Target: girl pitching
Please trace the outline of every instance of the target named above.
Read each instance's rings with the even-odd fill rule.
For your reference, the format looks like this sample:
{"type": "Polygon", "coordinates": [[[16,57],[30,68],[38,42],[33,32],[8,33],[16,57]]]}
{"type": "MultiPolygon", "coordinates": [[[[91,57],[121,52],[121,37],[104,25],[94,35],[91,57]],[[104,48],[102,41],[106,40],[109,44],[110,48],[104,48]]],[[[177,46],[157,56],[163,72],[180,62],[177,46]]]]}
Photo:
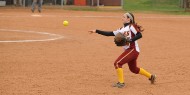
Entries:
{"type": "Polygon", "coordinates": [[[154,84],[156,77],[156,75],[151,74],[144,69],[142,68],[137,67],[137,61],[136,61],[138,57],[140,50],[137,41],[138,39],[142,38],[142,36],[141,32],[143,31],[135,22],[134,15],[131,13],[125,13],[122,18],[122,19],[124,26],[121,28],[115,31],[110,31],[92,30],[88,32],[93,33],[97,33],[106,36],[117,36],[119,34],[125,35],[123,36],[127,38],[126,41],[126,43],[122,45],[125,50],[124,51],[116,60],[114,63],[115,68],[117,72],[118,78],[118,83],[114,84],[113,87],[116,87],[121,88],[125,86],[123,72],[122,66],[126,63],[128,64],[130,71],[136,74],[140,74],[145,76],[150,80],[151,84],[154,84]]]}

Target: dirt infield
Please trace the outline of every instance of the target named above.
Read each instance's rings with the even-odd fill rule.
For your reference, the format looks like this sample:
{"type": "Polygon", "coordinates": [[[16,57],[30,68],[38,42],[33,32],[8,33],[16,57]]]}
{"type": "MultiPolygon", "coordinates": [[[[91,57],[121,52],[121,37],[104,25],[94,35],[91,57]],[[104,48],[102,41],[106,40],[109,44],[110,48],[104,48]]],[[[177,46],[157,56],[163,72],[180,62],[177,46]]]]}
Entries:
{"type": "Polygon", "coordinates": [[[157,74],[157,82],[155,85],[151,85],[147,78],[143,76],[131,73],[126,65],[123,65],[126,85],[127,86],[121,89],[110,87],[113,83],[117,82],[117,78],[113,63],[118,56],[122,53],[123,49],[115,46],[113,41],[113,37],[106,37],[96,34],[90,34],[86,31],[93,29],[114,30],[122,26],[121,16],[124,13],[120,12],[97,12],[75,11],[70,11],[54,9],[44,10],[41,14],[37,13],[33,13],[28,9],[0,9],[0,95],[190,95],[190,73],[189,69],[190,65],[190,41],[190,16],[169,15],[157,14],[134,13],[137,22],[142,25],[146,29],[143,33],[143,38],[139,40],[141,53],[138,59],[138,66],[142,67],[151,72],[157,74]],[[61,24],[63,20],[69,20],[69,26],[66,27],[61,24]],[[55,40],[46,40],[53,38],[55,40]],[[27,40],[33,40],[28,43],[27,40]],[[57,36],[62,38],[57,39],[57,36]],[[46,41],[38,41],[40,40],[44,40],[46,41]]]}

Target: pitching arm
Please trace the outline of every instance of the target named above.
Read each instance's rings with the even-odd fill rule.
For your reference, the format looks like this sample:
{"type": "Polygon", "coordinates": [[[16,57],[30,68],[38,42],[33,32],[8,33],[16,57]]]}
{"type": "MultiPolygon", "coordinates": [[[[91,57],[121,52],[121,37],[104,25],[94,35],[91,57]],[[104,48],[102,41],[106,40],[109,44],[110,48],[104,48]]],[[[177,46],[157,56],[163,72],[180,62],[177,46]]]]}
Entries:
{"type": "Polygon", "coordinates": [[[114,31],[106,31],[96,30],[96,33],[106,36],[115,36],[113,32],[114,31]]]}

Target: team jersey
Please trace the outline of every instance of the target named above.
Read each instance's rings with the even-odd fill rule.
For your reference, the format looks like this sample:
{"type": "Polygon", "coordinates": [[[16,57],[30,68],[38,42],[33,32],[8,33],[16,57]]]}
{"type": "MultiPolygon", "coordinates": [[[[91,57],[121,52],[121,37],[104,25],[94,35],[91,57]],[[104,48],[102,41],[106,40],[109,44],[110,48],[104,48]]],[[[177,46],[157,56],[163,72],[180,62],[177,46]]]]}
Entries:
{"type": "MultiPolygon", "coordinates": [[[[129,26],[125,26],[115,31],[113,31],[114,35],[118,34],[116,33],[121,33],[125,35],[126,39],[127,38],[133,39],[131,38],[135,37],[135,35],[140,31],[137,31],[136,27],[133,25],[127,25],[129,26]]],[[[124,46],[123,47],[124,49],[135,48],[136,50],[136,51],[140,52],[139,45],[138,47],[138,42],[136,41],[132,42],[131,43],[124,46]]]]}

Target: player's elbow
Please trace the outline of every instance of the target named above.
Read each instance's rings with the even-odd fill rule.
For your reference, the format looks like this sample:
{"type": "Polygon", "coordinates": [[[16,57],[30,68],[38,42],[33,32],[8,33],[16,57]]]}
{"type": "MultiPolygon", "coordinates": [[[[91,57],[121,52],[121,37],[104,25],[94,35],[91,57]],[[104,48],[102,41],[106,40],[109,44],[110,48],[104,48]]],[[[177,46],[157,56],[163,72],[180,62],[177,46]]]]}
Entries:
{"type": "Polygon", "coordinates": [[[140,38],[142,38],[142,34],[140,32],[140,38]]]}
{"type": "Polygon", "coordinates": [[[137,34],[138,38],[142,38],[142,33],[138,32],[137,34]]]}

